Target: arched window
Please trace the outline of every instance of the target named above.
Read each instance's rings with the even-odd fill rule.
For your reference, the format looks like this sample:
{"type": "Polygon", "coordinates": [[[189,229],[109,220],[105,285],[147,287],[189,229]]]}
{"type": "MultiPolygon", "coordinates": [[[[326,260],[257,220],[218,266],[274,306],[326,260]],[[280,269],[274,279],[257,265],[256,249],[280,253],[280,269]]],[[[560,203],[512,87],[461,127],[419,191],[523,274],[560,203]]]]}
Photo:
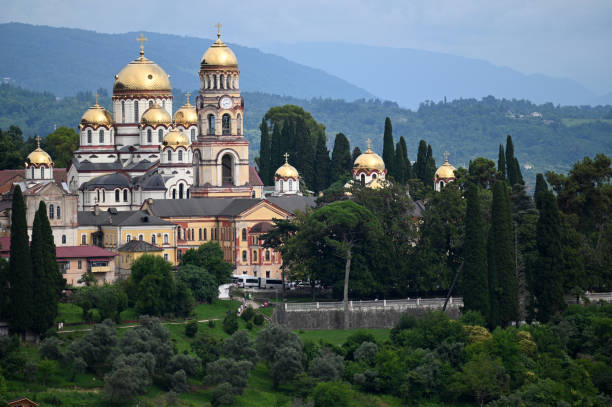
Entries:
{"type": "Polygon", "coordinates": [[[253,190],[251,193],[251,198],[254,198],[252,199],[256,198],[256,192],[253,190]]]}
{"type": "Polygon", "coordinates": [[[242,254],[242,260],[243,262],[247,262],[247,251],[243,251],[242,254]]]}
{"type": "Polygon", "coordinates": [[[139,107],[137,99],[135,102],[134,100],[134,122],[136,122],[136,124],[139,120],[139,107]]]}
{"type": "Polygon", "coordinates": [[[203,237],[202,230],[200,227],[199,232],[199,240],[201,241],[203,237]]]}
{"type": "Polygon", "coordinates": [[[178,152],[178,159],[179,163],[181,161],[183,161],[183,152],[184,151],[180,150],[178,152]]]}
{"type": "Polygon", "coordinates": [[[91,144],[92,142],[92,131],[93,130],[89,129],[87,131],[87,144],[91,144]]]}
{"type": "Polygon", "coordinates": [[[208,134],[210,135],[214,135],[215,133],[215,116],[212,114],[210,114],[206,117],[208,117],[208,134]]]}
{"type": "Polygon", "coordinates": [[[49,206],[49,219],[54,219],[54,206],[55,205],[51,204],[49,206]]]}
{"type": "Polygon", "coordinates": [[[205,227],[203,230],[203,240],[207,240],[207,230],[205,227]]]}
{"type": "Polygon", "coordinates": [[[161,143],[162,143],[163,139],[163,130],[161,127],[158,131],[158,142],[161,143]]]}
{"type": "Polygon", "coordinates": [[[181,232],[182,230],[180,226],[178,226],[177,231],[177,239],[180,240],[181,240],[181,232]]]}
{"type": "Polygon", "coordinates": [[[289,185],[288,187],[289,191],[292,191],[293,189],[293,182],[291,179],[288,181],[289,185]]]}
{"type": "Polygon", "coordinates": [[[184,191],[184,184],[180,183],[182,184],[179,184],[179,199],[183,199],[184,191]]]}
{"type": "Polygon", "coordinates": [[[372,179],[376,179],[377,178],[377,174],[375,173],[372,174],[372,179]]]}
{"type": "Polygon", "coordinates": [[[103,188],[102,193],[102,202],[105,202],[105,191],[103,188]]]}
{"type": "Polygon", "coordinates": [[[360,177],[361,184],[364,185],[365,185],[365,174],[362,173],[360,177]]]}
{"type": "Polygon", "coordinates": [[[169,162],[172,161],[172,153],[170,149],[168,149],[167,152],[167,159],[169,162]]]}
{"type": "Polygon", "coordinates": [[[194,128],[192,128],[191,131],[191,141],[194,142],[196,141],[196,133],[194,128]]]}
{"type": "Polygon", "coordinates": [[[156,243],[156,236],[153,232],[151,235],[151,242],[154,246],[156,243]]]}
{"type": "Polygon", "coordinates": [[[44,179],[45,177],[45,168],[43,167],[40,168],[41,172],[41,179],[44,179]]]}
{"type": "Polygon", "coordinates": [[[57,219],[61,219],[61,210],[59,204],[56,209],[56,217],[57,219]]]}
{"type": "Polygon", "coordinates": [[[242,131],[241,116],[239,113],[237,116],[236,122],[237,128],[237,135],[242,135],[242,131]]]}
{"type": "Polygon", "coordinates": [[[117,190],[115,190],[115,202],[120,202],[120,192],[117,188],[117,190]]]}
{"type": "Polygon", "coordinates": [[[82,234],[81,237],[81,245],[86,245],[87,243],[87,239],[86,234],[82,234]]]}
{"type": "Polygon", "coordinates": [[[124,202],[128,202],[128,191],[129,190],[125,189],[123,191],[123,200],[124,202]]]}
{"type": "Polygon", "coordinates": [[[225,184],[233,184],[233,157],[229,154],[225,154],[222,159],[222,183],[225,184]]]}
{"type": "Polygon", "coordinates": [[[147,143],[151,143],[152,141],[152,131],[151,129],[147,129],[147,143]]]}
{"type": "Polygon", "coordinates": [[[271,251],[267,250],[266,249],[265,256],[266,261],[269,261],[270,259],[270,252],[271,251]]]}
{"type": "Polygon", "coordinates": [[[256,263],[257,259],[257,252],[255,249],[253,252],[253,259],[256,263]]]}
{"type": "Polygon", "coordinates": [[[176,199],[176,190],[174,187],[172,190],[172,199],[176,199]]]}
{"type": "Polygon", "coordinates": [[[280,192],[283,192],[283,187],[284,187],[282,178],[279,182],[280,190],[280,192]]]}
{"type": "Polygon", "coordinates": [[[32,165],[31,170],[31,178],[34,179],[35,177],[35,169],[32,165]]]}
{"type": "Polygon", "coordinates": [[[169,244],[169,236],[168,234],[164,234],[164,244],[169,244]]]}
{"type": "Polygon", "coordinates": [[[219,77],[220,85],[220,89],[223,89],[224,87],[224,79],[226,78],[225,75],[221,74],[219,77]]]}
{"type": "Polygon", "coordinates": [[[125,101],[121,101],[121,123],[125,123],[125,101]]]}
{"type": "Polygon", "coordinates": [[[189,199],[190,197],[190,188],[187,188],[186,194],[186,198],[189,199]]]}
{"type": "Polygon", "coordinates": [[[99,143],[102,144],[104,143],[104,138],[105,134],[103,129],[100,129],[99,132],[99,143]]]}
{"type": "Polygon", "coordinates": [[[241,234],[242,241],[246,241],[247,239],[247,232],[246,228],[243,228],[241,234]]]}
{"type": "Polygon", "coordinates": [[[231,133],[231,119],[230,115],[226,113],[222,117],[222,134],[225,135],[230,135],[231,133]]]}
{"type": "Polygon", "coordinates": [[[444,182],[442,181],[440,181],[440,188],[441,190],[444,186],[444,182]]]}
{"type": "Polygon", "coordinates": [[[162,107],[166,108],[165,107],[165,100],[166,99],[162,100],[162,107]]]}
{"type": "Polygon", "coordinates": [[[66,235],[62,235],[61,242],[62,240],[62,244],[66,244],[67,240],[66,235]]]}
{"type": "Polygon", "coordinates": [[[96,191],[97,195],[97,198],[96,202],[100,202],[100,191],[98,188],[96,191]]]}
{"type": "Polygon", "coordinates": [[[144,240],[144,236],[143,234],[139,234],[138,239],[138,240],[142,241],[144,240]]]}
{"type": "Polygon", "coordinates": [[[128,244],[131,240],[131,235],[127,234],[129,235],[126,235],[126,242],[128,242],[128,244]]]}

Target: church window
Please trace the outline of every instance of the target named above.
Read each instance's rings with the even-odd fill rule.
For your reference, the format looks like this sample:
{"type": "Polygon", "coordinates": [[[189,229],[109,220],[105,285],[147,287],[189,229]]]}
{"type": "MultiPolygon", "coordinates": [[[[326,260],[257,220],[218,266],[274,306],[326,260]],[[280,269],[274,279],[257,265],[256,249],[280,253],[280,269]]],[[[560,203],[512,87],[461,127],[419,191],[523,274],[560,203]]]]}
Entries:
{"type": "Polygon", "coordinates": [[[164,259],[165,261],[169,261],[169,257],[168,253],[164,253],[164,259]]]}
{"type": "Polygon", "coordinates": [[[199,240],[201,241],[203,236],[202,235],[202,230],[200,227],[199,232],[199,240]]]}
{"type": "Polygon", "coordinates": [[[183,151],[179,150],[178,153],[178,161],[183,161],[183,151]]]}
{"type": "Polygon", "coordinates": [[[265,256],[266,261],[269,261],[270,259],[270,252],[271,251],[267,250],[266,249],[265,256]]]}
{"type": "Polygon", "coordinates": [[[120,202],[120,192],[117,188],[117,190],[115,190],[115,202],[120,202]]]}
{"type": "Polygon", "coordinates": [[[87,243],[86,234],[82,234],[81,237],[81,245],[86,245],[87,243]]]}
{"type": "Polygon", "coordinates": [[[165,100],[162,100],[162,107],[166,108],[165,107],[165,100]]]}
{"type": "Polygon", "coordinates": [[[256,198],[256,192],[253,190],[251,193],[251,198],[254,198],[252,199],[256,198]]]}
{"type": "Polygon", "coordinates": [[[151,100],[148,101],[148,106],[149,108],[152,107],[153,103],[153,101],[151,100]]]}
{"type": "Polygon", "coordinates": [[[245,262],[247,261],[247,251],[243,251],[242,254],[242,261],[245,262]]]}
{"type": "Polygon", "coordinates": [[[56,217],[57,219],[61,219],[61,210],[59,204],[56,209],[56,217]]]}
{"type": "Polygon", "coordinates": [[[440,188],[441,190],[444,186],[444,182],[442,181],[440,181],[440,188]]]}
{"type": "Polygon", "coordinates": [[[151,235],[151,242],[154,246],[156,243],[156,236],[153,232],[151,235]]]}
{"type": "Polygon", "coordinates": [[[162,143],[163,139],[163,129],[160,128],[158,131],[158,142],[161,143],[162,143]]]}
{"type": "Polygon", "coordinates": [[[98,189],[96,190],[97,194],[97,202],[100,202],[100,190],[98,189]]]}
{"type": "Polygon", "coordinates": [[[270,270],[266,271],[266,278],[270,278],[270,271],[268,271],[270,270]]]}
{"type": "Polygon", "coordinates": [[[213,114],[209,114],[208,117],[208,134],[210,135],[214,135],[215,133],[215,117],[213,114]]]}
{"type": "Polygon", "coordinates": [[[183,199],[184,191],[184,184],[180,183],[182,184],[179,184],[179,199],[183,199]]]}
{"type": "Polygon", "coordinates": [[[104,143],[104,131],[105,130],[101,129],[99,131],[99,143],[102,144],[104,143]]]}
{"type": "Polygon", "coordinates": [[[196,135],[195,130],[193,127],[191,130],[191,140],[192,142],[196,141],[195,138],[196,140],[196,135]]]}
{"type": "Polygon", "coordinates": [[[246,241],[247,239],[247,232],[246,228],[243,228],[241,234],[242,232],[242,241],[246,241]]]}
{"type": "Polygon", "coordinates": [[[223,156],[222,161],[222,183],[225,184],[233,184],[233,165],[232,161],[233,161],[231,154],[227,154],[223,156]]]}
{"type": "Polygon", "coordinates": [[[152,141],[152,131],[151,129],[147,129],[147,143],[151,143],[152,141]]]}
{"type": "Polygon", "coordinates": [[[225,88],[224,83],[224,82],[226,78],[226,76],[222,74],[219,77],[220,83],[220,87],[221,89],[225,88]]]}
{"type": "Polygon", "coordinates": [[[44,179],[45,177],[45,170],[44,172],[45,168],[43,167],[40,168],[41,172],[41,179],[44,179]]]}
{"type": "Polygon", "coordinates": [[[186,198],[189,199],[190,197],[190,188],[187,188],[186,194],[186,198]]]}
{"type": "Polygon", "coordinates": [[[138,239],[138,240],[143,241],[144,239],[144,238],[143,234],[139,234],[138,239]]]}
{"type": "Polygon", "coordinates": [[[203,230],[203,240],[207,240],[207,230],[205,227],[203,230]]]}
{"type": "Polygon", "coordinates": [[[66,244],[67,240],[66,235],[64,234],[61,239],[62,244],[66,244]]]}
{"type": "Polygon", "coordinates": [[[195,240],[195,233],[193,227],[191,230],[191,240],[195,240]]]}
{"type": "Polygon", "coordinates": [[[105,202],[105,191],[103,188],[102,193],[102,202],[105,202]]]}
{"type": "Polygon", "coordinates": [[[242,133],[241,115],[239,113],[237,116],[236,122],[237,120],[237,135],[241,135],[242,133]]]}
{"type": "Polygon", "coordinates": [[[172,199],[176,199],[176,190],[174,187],[172,190],[172,199]]]}
{"type": "Polygon", "coordinates": [[[177,229],[177,239],[180,240],[181,240],[181,230],[182,230],[180,226],[177,229]]]}
{"type": "Polygon", "coordinates": [[[287,181],[289,182],[289,191],[292,191],[293,189],[293,181],[291,180],[287,181]]]}
{"type": "Polygon", "coordinates": [[[138,101],[134,101],[134,122],[138,122],[139,120],[139,106],[138,101]]]}
{"type": "Polygon", "coordinates": [[[125,123],[125,101],[121,101],[121,123],[125,123]]]}
{"type": "Polygon", "coordinates": [[[253,252],[253,259],[256,263],[257,259],[257,252],[255,249],[253,252]]]}
{"type": "Polygon", "coordinates": [[[231,119],[230,115],[226,113],[222,117],[222,134],[225,135],[230,135],[231,133],[231,119]]]}
{"type": "Polygon", "coordinates": [[[279,182],[280,190],[280,192],[283,192],[283,182],[282,178],[279,182]]]}
{"type": "Polygon", "coordinates": [[[172,154],[170,148],[167,152],[167,159],[169,162],[172,161],[172,154]]]}
{"type": "Polygon", "coordinates": [[[123,191],[123,201],[126,202],[128,201],[128,191],[129,190],[125,189],[123,191]]]}
{"type": "Polygon", "coordinates": [[[31,178],[34,179],[35,175],[35,169],[32,165],[31,170],[31,178]]]}
{"type": "Polygon", "coordinates": [[[87,144],[91,144],[92,142],[92,131],[93,130],[89,129],[87,131],[87,144]]]}
{"type": "Polygon", "coordinates": [[[360,177],[361,183],[363,185],[365,185],[365,174],[362,173],[360,177]]]}
{"type": "Polygon", "coordinates": [[[126,235],[126,242],[130,242],[131,240],[131,235],[127,234],[129,235],[126,235]]]}
{"type": "Polygon", "coordinates": [[[49,219],[54,219],[54,206],[55,205],[51,204],[49,206],[49,219]]]}
{"type": "Polygon", "coordinates": [[[169,236],[168,234],[164,234],[164,244],[169,244],[169,236]]]}

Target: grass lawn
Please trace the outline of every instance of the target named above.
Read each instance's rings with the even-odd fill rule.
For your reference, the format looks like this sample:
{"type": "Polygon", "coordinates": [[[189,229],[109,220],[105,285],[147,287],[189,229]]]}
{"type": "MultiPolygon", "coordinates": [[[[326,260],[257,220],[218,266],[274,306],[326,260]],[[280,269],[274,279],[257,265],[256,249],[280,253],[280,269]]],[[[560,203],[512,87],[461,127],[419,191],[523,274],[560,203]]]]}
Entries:
{"type": "Polygon", "coordinates": [[[300,330],[294,331],[300,338],[303,341],[309,340],[315,342],[319,342],[321,339],[334,345],[342,345],[350,335],[359,332],[364,332],[372,334],[375,338],[377,342],[383,342],[389,338],[390,329],[359,329],[355,330],[300,330]]]}
{"type": "Polygon", "coordinates": [[[74,323],[83,321],[82,316],[82,308],[74,304],[68,303],[58,303],[58,315],[56,319],[56,323],[62,321],[65,323],[74,323]]]}
{"type": "Polygon", "coordinates": [[[222,319],[224,318],[228,310],[236,311],[240,305],[239,301],[231,300],[233,301],[215,299],[212,304],[200,304],[195,307],[194,311],[198,320],[211,319],[217,318],[222,319]]]}

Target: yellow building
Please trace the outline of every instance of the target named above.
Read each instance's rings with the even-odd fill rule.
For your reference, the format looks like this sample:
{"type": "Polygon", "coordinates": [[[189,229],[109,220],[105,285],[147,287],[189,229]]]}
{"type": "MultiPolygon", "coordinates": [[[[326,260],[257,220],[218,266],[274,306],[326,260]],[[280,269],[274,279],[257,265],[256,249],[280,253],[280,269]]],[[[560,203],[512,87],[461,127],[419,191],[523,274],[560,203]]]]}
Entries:
{"type": "Polygon", "coordinates": [[[118,262],[121,275],[125,275],[130,273],[132,265],[138,258],[145,254],[163,256],[168,262],[168,254],[160,247],[147,242],[143,240],[134,239],[118,248],[119,257],[118,262]]]}

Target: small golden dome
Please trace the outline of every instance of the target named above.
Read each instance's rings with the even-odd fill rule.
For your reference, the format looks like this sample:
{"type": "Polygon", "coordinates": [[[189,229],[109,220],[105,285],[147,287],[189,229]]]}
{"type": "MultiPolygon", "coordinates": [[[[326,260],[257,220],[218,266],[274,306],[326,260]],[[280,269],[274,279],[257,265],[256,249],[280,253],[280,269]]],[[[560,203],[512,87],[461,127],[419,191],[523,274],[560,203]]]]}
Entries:
{"type": "Polygon", "coordinates": [[[236,66],[238,65],[236,56],[230,48],[224,43],[220,39],[220,35],[221,34],[217,33],[218,38],[204,54],[201,60],[201,65],[222,66],[236,66]]]}
{"type": "Polygon", "coordinates": [[[369,146],[365,152],[358,156],[353,165],[354,170],[362,169],[366,170],[370,170],[385,171],[385,164],[382,158],[377,154],[373,152],[369,146]]]}
{"type": "Polygon", "coordinates": [[[81,127],[91,126],[95,129],[101,126],[110,127],[113,123],[112,115],[108,111],[98,104],[96,100],[96,104],[88,109],[83,115],[80,123],[81,127]]]}
{"type": "Polygon", "coordinates": [[[169,125],[172,120],[169,114],[164,107],[155,102],[155,103],[144,112],[141,121],[141,125],[149,125],[153,126],[162,125],[169,125]]]}
{"type": "Polygon", "coordinates": [[[174,121],[176,125],[183,125],[184,127],[188,127],[192,125],[197,125],[198,121],[198,118],[196,110],[194,106],[190,104],[188,100],[186,104],[177,110],[174,115],[174,121]]]}
{"type": "Polygon", "coordinates": [[[449,163],[448,159],[446,159],[444,163],[441,167],[439,167],[435,173],[435,179],[448,179],[450,178],[455,179],[455,176],[454,171],[457,169],[449,163]]]}
{"type": "Polygon", "coordinates": [[[41,165],[45,165],[50,166],[53,162],[50,155],[46,152],[40,148],[40,137],[37,138],[38,145],[36,149],[27,156],[25,165],[27,169],[31,165],[37,167],[41,165]]]}
{"type": "Polygon", "coordinates": [[[131,62],[127,65],[116,75],[113,87],[113,91],[163,91],[171,94],[172,88],[169,76],[160,66],[145,57],[142,50],[139,58],[131,62]]]}
{"type": "Polygon", "coordinates": [[[299,174],[296,168],[289,164],[288,161],[289,154],[285,153],[284,158],[285,156],[285,163],[275,171],[275,178],[283,178],[285,179],[290,178],[297,179],[299,178],[299,174]]]}
{"type": "Polygon", "coordinates": [[[167,133],[163,140],[163,145],[175,148],[179,146],[189,147],[190,141],[188,137],[184,135],[181,131],[174,129],[167,133]]]}
{"type": "Polygon", "coordinates": [[[369,183],[367,185],[368,188],[375,189],[379,189],[384,188],[388,186],[388,181],[384,180],[379,177],[376,178],[369,183]]]}

